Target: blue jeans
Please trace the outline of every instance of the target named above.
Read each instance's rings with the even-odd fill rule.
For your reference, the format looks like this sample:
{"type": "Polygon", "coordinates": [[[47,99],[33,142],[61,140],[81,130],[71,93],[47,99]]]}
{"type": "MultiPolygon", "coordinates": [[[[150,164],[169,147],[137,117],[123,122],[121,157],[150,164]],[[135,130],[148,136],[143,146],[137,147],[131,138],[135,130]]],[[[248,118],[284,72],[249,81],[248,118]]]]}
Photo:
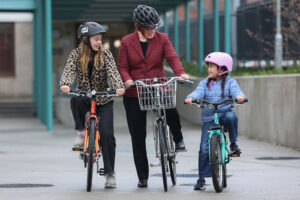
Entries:
{"type": "MultiPolygon", "coordinates": [[[[214,121],[209,121],[211,122],[207,122],[203,123],[202,129],[202,133],[200,147],[198,164],[199,178],[202,177],[211,177],[211,171],[209,163],[208,134],[208,128],[214,125],[214,121]]],[[[235,142],[237,141],[238,131],[238,120],[236,115],[234,111],[229,111],[224,114],[219,120],[221,125],[225,127],[228,130],[229,134],[230,142],[235,142]]]]}

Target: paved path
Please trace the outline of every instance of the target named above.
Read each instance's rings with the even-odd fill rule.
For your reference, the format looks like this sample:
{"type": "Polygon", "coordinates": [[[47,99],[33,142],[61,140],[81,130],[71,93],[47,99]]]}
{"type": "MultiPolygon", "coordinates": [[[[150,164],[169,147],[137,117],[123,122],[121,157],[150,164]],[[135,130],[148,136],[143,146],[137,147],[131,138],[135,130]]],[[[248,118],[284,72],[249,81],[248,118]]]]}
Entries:
{"type": "MultiPolygon", "coordinates": [[[[228,166],[228,187],[220,194],[215,193],[211,179],[207,179],[208,184],[205,191],[194,191],[192,186],[197,180],[197,157],[200,139],[200,128],[183,122],[183,129],[188,152],[178,154],[177,177],[178,185],[169,187],[169,192],[163,192],[162,179],[158,176],[161,172],[159,167],[150,168],[149,188],[145,189],[137,189],[137,178],[132,156],[131,143],[127,127],[116,129],[117,151],[116,163],[117,189],[104,189],[104,177],[94,176],[92,192],[88,193],[85,191],[86,171],[81,160],[79,160],[78,153],[70,151],[75,136],[72,130],[55,122],[53,133],[48,133],[38,120],[29,118],[15,119],[6,119],[0,118],[0,199],[7,200],[13,199],[32,200],[71,200],[82,199],[86,200],[107,199],[111,200],[118,199],[165,199],[183,199],[187,200],[194,199],[268,199],[272,200],[287,199],[300,199],[300,152],[277,146],[240,137],[239,144],[243,151],[242,157],[233,159],[228,166]],[[8,188],[3,188],[3,184],[50,184],[52,187],[8,188]],[[260,160],[261,157],[287,158],[291,157],[299,159],[281,160],[260,160]]],[[[147,137],[148,155],[149,161],[155,163],[157,162],[154,156],[152,133],[149,132],[147,137]]]]}

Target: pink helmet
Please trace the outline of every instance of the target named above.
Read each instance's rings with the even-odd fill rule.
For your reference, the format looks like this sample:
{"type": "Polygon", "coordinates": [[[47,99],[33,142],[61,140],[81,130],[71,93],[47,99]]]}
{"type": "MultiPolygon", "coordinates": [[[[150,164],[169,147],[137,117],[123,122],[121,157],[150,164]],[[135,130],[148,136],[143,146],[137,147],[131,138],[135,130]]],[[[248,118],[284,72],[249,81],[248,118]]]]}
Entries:
{"type": "Polygon", "coordinates": [[[211,63],[215,64],[220,67],[219,68],[218,76],[220,76],[224,74],[232,71],[233,61],[232,57],[228,54],[224,52],[214,52],[207,55],[204,61],[207,63],[211,63]],[[221,67],[224,67],[222,66],[226,67],[227,71],[223,72],[221,72],[221,67]]]}

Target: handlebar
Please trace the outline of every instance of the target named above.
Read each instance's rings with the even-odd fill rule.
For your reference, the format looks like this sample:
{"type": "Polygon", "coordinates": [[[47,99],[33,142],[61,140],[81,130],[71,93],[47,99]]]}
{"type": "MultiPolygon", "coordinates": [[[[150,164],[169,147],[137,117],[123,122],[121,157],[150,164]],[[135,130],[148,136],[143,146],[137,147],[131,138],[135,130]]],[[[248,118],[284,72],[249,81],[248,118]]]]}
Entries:
{"type": "MultiPolygon", "coordinates": [[[[232,102],[232,103],[234,102],[238,104],[242,104],[248,102],[248,99],[246,98],[245,97],[244,102],[240,103],[237,102],[237,99],[233,99],[232,98],[219,102],[214,102],[216,103],[209,102],[205,100],[199,99],[194,99],[192,100],[192,104],[202,105],[203,106],[204,104],[209,105],[211,105],[215,107],[219,105],[223,104],[227,102],[232,102]]],[[[185,101],[184,104],[186,104],[185,101]]]]}
{"type": "Polygon", "coordinates": [[[184,78],[178,77],[171,77],[169,80],[163,83],[158,83],[158,78],[149,79],[149,80],[153,80],[154,83],[152,84],[148,84],[146,83],[142,80],[136,80],[127,88],[131,88],[134,87],[138,84],[142,85],[143,86],[165,86],[175,81],[177,81],[193,84],[193,81],[187,80],[182,79],[184,78]]]}
{"type": "Polygon", "coordinates": [[[111,92],[110,90],[102,92],[97,91],[93,90],[89,92],[85,91],[75,90],[69,90],[71,91],[67,94],[71,95],[82,96],[86,96],[90,98],[93,96],[102,95],[107,97],[112,96],[117,96],[116,93],[117,92],[112,90],[111,92]]]}

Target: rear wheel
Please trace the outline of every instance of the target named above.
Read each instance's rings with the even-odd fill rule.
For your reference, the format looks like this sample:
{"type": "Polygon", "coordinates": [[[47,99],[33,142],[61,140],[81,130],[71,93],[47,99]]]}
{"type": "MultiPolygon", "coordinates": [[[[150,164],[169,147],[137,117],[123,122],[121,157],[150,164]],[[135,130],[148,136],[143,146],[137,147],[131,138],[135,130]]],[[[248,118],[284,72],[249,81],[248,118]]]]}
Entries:
{"type": "Polygon", "coordinates": [[[88,144],[88,152],[87,169],[87,186],[86,188],[88,192],[91,191],[92,184],[93,168],[93,156],[95,152],[95,140],[96,124],[95,119],[90,119],[89,135],[88,144]]]}
{"type": "Polygon", "coordinates": [[[224,170],[225,162],[223,167],[221,153],[220,137],[217,135],[213,135],[211,139],[210,149],[211,165],[211,169],[213,184],[216,191],[217,192],[222,192],[224,184],[224,177],[225,177],[224,173],[226,172],[224,170]]]}
{"type": "Polygon", "coordinates": [[[166,169],[167,165],[167,160],[166,156],[165,143],[163,135],[164,131],[162,121],[159,121],[158,126],[159,146],[160,154],[160,158],[162,170],[162,174],[164,190],[166,192],[168,190],[167,183],[166,169]]]}

